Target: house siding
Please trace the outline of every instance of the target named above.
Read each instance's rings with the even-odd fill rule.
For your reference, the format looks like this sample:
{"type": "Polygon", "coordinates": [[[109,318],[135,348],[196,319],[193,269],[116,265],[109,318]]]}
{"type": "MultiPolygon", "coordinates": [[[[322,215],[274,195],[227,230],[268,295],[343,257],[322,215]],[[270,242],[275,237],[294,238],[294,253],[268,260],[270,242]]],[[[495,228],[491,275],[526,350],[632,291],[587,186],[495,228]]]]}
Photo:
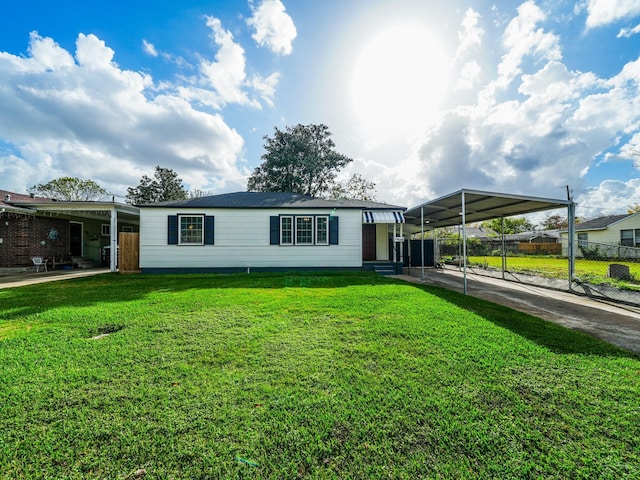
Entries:
{"type": "MultiPolygon", "coordinates": [[[[577,233],[588,233],[588,242],[619,245],[620,243],[620,230],[636,229],[640,229],[640,214],[635,214],[610,225],[606,229],[596,230],[580,230],[580,224],[577,225],[576,240],[577,245],[577,233]]],[[[567,237],[567,232],[561,232],[562,238],[565,242],[567,237]]]]}
{"type": "Polygon", "coordinates": [[[274,269],[289,268],[352,268],[362,266],[361,211],[357,209],[334,210],[330,209],[241,209],[209,208],[154,208],[140,209],[140,266],[142,271],[165,270],[256,268],[274,269]],[[278,215],[336,215],[339,219],[339,244],[324,246],[292,246],[270,245],[270,217],[278,215]],[[169,245],[167,241],[167,217],[175,214],[202,214],[215,217],[215,245],[169,245]]]}

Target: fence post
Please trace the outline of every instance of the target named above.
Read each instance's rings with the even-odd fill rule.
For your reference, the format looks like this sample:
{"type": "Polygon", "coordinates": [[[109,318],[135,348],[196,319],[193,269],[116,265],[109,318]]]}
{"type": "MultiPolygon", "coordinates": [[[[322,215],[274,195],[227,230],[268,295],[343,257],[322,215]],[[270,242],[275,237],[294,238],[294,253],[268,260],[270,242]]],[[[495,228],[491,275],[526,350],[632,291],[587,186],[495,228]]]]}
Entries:
{"type": "Polygon", "coordinates": [[[568,287],[569,291],[573,291],[573,284],[572,286],[575,270],[575,204],[572,200],[568,206],[568,277],[568,287]]]}

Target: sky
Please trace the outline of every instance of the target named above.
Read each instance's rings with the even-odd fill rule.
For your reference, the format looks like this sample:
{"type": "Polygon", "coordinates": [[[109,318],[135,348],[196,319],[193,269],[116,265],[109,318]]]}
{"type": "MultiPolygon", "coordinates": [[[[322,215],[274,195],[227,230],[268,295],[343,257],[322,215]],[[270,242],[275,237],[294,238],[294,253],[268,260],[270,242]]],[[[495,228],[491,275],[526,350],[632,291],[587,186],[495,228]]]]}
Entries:
{"type": "Polygon", "coordinates": [[[0,7],[0,188],[24,194],[33,185],[64,176],[94,180],[122,202],[128,187],[137,187],[143,175],[152,176],[156,165],[175,170],[188,190],[214,194],[246,190],[246,179],[262,161],[264,137],[298,124],[326,124],[339,151],[354,160],[340,177],[358,173],[377,184],[377,201],[410,207],[464,188],[563,199],[570,191],[581,217],[623,213],[640,199],[640,3],[636,0],[447,0],[248,0],[174,0],[46,1],[7,2],[0,7]]]}

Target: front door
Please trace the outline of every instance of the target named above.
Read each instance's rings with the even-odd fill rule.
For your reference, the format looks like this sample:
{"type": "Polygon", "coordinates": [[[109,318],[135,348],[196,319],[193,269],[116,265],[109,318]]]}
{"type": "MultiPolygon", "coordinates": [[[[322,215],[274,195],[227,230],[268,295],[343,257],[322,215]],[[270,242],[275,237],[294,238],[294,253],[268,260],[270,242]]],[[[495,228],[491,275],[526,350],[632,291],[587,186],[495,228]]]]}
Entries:
{"type": "Polygon", "coordinates": [[[70,222],[70,233],[69,237],[70,241],[70,252],[71,256],[76,257],[82,257],[83,243],[82,233],[83,223],[70,222]]]}
{"type": "Polygon", "coordinates": [[[363,261],[376,261],[376,224],[363,224],[362,234],[363,244],[363,261]]]}

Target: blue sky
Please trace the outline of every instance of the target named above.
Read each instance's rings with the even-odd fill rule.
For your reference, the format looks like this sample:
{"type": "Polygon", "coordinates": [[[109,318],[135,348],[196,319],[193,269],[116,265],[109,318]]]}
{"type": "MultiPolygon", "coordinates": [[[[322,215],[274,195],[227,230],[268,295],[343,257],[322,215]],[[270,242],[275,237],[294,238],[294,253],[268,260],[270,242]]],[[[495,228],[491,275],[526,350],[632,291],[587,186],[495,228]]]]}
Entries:
{"type": "Polygon", "coordinates": [[[120,198],[158,165],[178,171],[188,189],[217,193],[245,190],[247,177],[261,161],[263,137],[287,125],[323,123],[329,126],[339,151],[355,159],[344,177],[356,172],[377,183],[377,196],[380,201],[409,206],[465,187],[562,199],[569,184],[582,217],[623,212],[640,199],[640,129],[640,4],[635,0],[547,0],[509,1],[339,0],[159,1],[113,0],[109,2],[10,2],[0,8],[0,188],[18,192],[60,176],[91,178],[120,198]]]}

